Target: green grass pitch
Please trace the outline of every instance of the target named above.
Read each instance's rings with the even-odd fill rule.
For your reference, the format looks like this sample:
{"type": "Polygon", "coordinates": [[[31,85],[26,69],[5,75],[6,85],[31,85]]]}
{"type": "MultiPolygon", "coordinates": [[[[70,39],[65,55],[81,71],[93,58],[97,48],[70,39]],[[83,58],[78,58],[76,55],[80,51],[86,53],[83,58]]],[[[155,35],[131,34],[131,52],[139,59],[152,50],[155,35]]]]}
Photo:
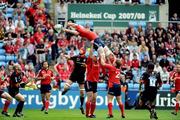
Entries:
{"type": "MultiPolygon", "coordinates": [[[[37,109],[31,110],[33,109],[25,109],[24,112],[24,117],[20,118],[14,118],[13,119],[12,114],[14,110],[10,110],[9,112],[11,113],[11,117],[5,117],[1,115],[0,116],[0,120],[87,120],[84,115],[83,116],[80,112],[80,110],[65,110],[67,109],[61,110],[49,110],[49,114],[45,114],[39,110],[37,109]]],[[[149,120],[149,112],[146,110],[126,110],[126,118],[122,120],[149,120]]],[[[180,120],[180,112],[177,116],[171,115],[171,110],[157,110],[158,115],[159,119],[157,120],[180,120]]],[[[94,119],[99,120],[106,120],[107,110],[96,110],[96,118],[94,118],[94,119]]],[[[120,115],[118,110],[114,110],[113,112],[115,117],[110,120],[121,120],[120,115]]],[[[87,118],[89,119],[93,119],[93,118],[87,118]]]]}

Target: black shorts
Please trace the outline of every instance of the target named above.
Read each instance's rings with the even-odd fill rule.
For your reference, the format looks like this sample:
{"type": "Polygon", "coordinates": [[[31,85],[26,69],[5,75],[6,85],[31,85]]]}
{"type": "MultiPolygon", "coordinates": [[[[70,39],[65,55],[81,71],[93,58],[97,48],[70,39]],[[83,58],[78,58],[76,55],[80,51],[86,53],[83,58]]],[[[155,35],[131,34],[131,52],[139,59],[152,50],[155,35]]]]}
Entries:
{"type": "Polygon", "coordinates": [[[3,90],[0,90],[0,98],[1,96],[4,92],[3,90]]]}
{"type": "Polygon", "coordinates": [[[178,91],[176,91],[176,95],[180,94],[180,90],[178,91]]]}
{"type": "Polygon", "coordinates": [[[85,82],[85,78],[84,80],[85,76],[84,75],[80,75],[76,74],[75,76],[75,74],[71,74],[70,78],[69,79],[73,82],[77,82],[79,84],[84,84],[85,82]]]}
{"type": "Polygon", "coordinates": [[[41,93],[41,94],[48,93],[51,91],[51,85],[41,85],[40,89],[41,93]]]}
{"type": "Polygon", "coordinates": [[[9,88],[8,91],[10,95],[14,98],[19,92],[19,88],[9,88]]]}
{"type": "Polygon", "coordinates": [[[157,92],[157,90],[146,90],[142,92],[141,99],[144,104],[149,101],[150,102],[154,102],[156,98],[157,92]]]}
{"type": "Polygon", "coordinates": [[[96,93],[97,91],[97,82],[95,82],[85,81],[85,88],[86,92],[91,92],[96,93]]]}
{"type": "Polygon", "coordinates": [[[96,38],[94,41],[94,45],[93,46],[96,51],[99,47],[103,46],[101,47],[105,47],[105,45],[101,39],[100,38],[96,38]]]}
{"type": "Polygon", "coordinates": [[[113,85],[113,87],[109,88],[108,89],[108,94],[115,96],[121,96],[121,85],[120,84],[117,84],[113,85]]]}

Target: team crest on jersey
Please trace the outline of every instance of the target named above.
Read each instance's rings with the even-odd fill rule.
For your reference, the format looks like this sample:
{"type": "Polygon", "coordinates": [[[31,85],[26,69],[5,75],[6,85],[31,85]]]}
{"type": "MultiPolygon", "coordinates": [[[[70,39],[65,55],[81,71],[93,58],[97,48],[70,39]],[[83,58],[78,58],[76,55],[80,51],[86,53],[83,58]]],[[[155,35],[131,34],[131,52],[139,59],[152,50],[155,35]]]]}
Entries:
{"type": "Polygon", "coordinates": [[[80,58],[77,58],[78,63],[80,60],[80,58]]]}

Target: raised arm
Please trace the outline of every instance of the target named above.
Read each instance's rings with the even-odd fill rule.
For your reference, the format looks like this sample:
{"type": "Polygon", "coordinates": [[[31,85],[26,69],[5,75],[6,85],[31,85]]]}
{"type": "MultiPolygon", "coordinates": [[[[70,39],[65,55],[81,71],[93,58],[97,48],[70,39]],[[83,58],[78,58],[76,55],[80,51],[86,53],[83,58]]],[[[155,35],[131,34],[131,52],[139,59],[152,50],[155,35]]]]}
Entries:
{"type": "Polygon", "coordinates": [[[93,41],[91,41],[91,48],[89,53],[89,57],[92,58],[93,56],[93,41]]]}
{"type": "Polygon", "coordinates": [[[56,72],[57,74],[58,72],[57,67],[59,63],[58,62],[55,66],[54,64],[54,69],[56,72]]]}
{"type": "Polygon", "coordinates": [[[79,32],[75,31],[76,30],[65,29],[62,31],[69,33],[76,35],[79,35],[79,32]]]}
{"type": "Polygon", "coordinates": [[[67,25],[68,26],[75,28],[79,25],[71,22],[68,22],[67,25]]]}

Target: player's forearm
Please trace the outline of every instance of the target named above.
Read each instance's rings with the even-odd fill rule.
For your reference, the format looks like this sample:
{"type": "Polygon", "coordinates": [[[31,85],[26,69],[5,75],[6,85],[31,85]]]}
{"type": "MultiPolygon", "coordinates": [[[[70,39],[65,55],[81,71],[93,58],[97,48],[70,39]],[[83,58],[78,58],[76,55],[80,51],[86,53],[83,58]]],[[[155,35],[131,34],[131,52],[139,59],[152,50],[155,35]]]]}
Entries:
{"type": "Polygon", "coordinates": [[[64,28],[64,32],[70,33],[75,35],[79,35],[79,32],[73,30],[65,29],[64,28]]]}
{"type": "Polygon", "coordinates": [[[89,55],[92,59],[93,56],[93,44],[91,44],[91,47],[89,55]]]}
{"type": "Polygon", "coordinates": [[[78,25],[77,24],[69,22],[68,21],[67,26],[70,26],[74,28],[78,25]]]}
{"type": "Polygon", "coordinates": [[[102,66],[105,66],[105,62],[103,58],[101,57],[100,61],[102,66]]]}

